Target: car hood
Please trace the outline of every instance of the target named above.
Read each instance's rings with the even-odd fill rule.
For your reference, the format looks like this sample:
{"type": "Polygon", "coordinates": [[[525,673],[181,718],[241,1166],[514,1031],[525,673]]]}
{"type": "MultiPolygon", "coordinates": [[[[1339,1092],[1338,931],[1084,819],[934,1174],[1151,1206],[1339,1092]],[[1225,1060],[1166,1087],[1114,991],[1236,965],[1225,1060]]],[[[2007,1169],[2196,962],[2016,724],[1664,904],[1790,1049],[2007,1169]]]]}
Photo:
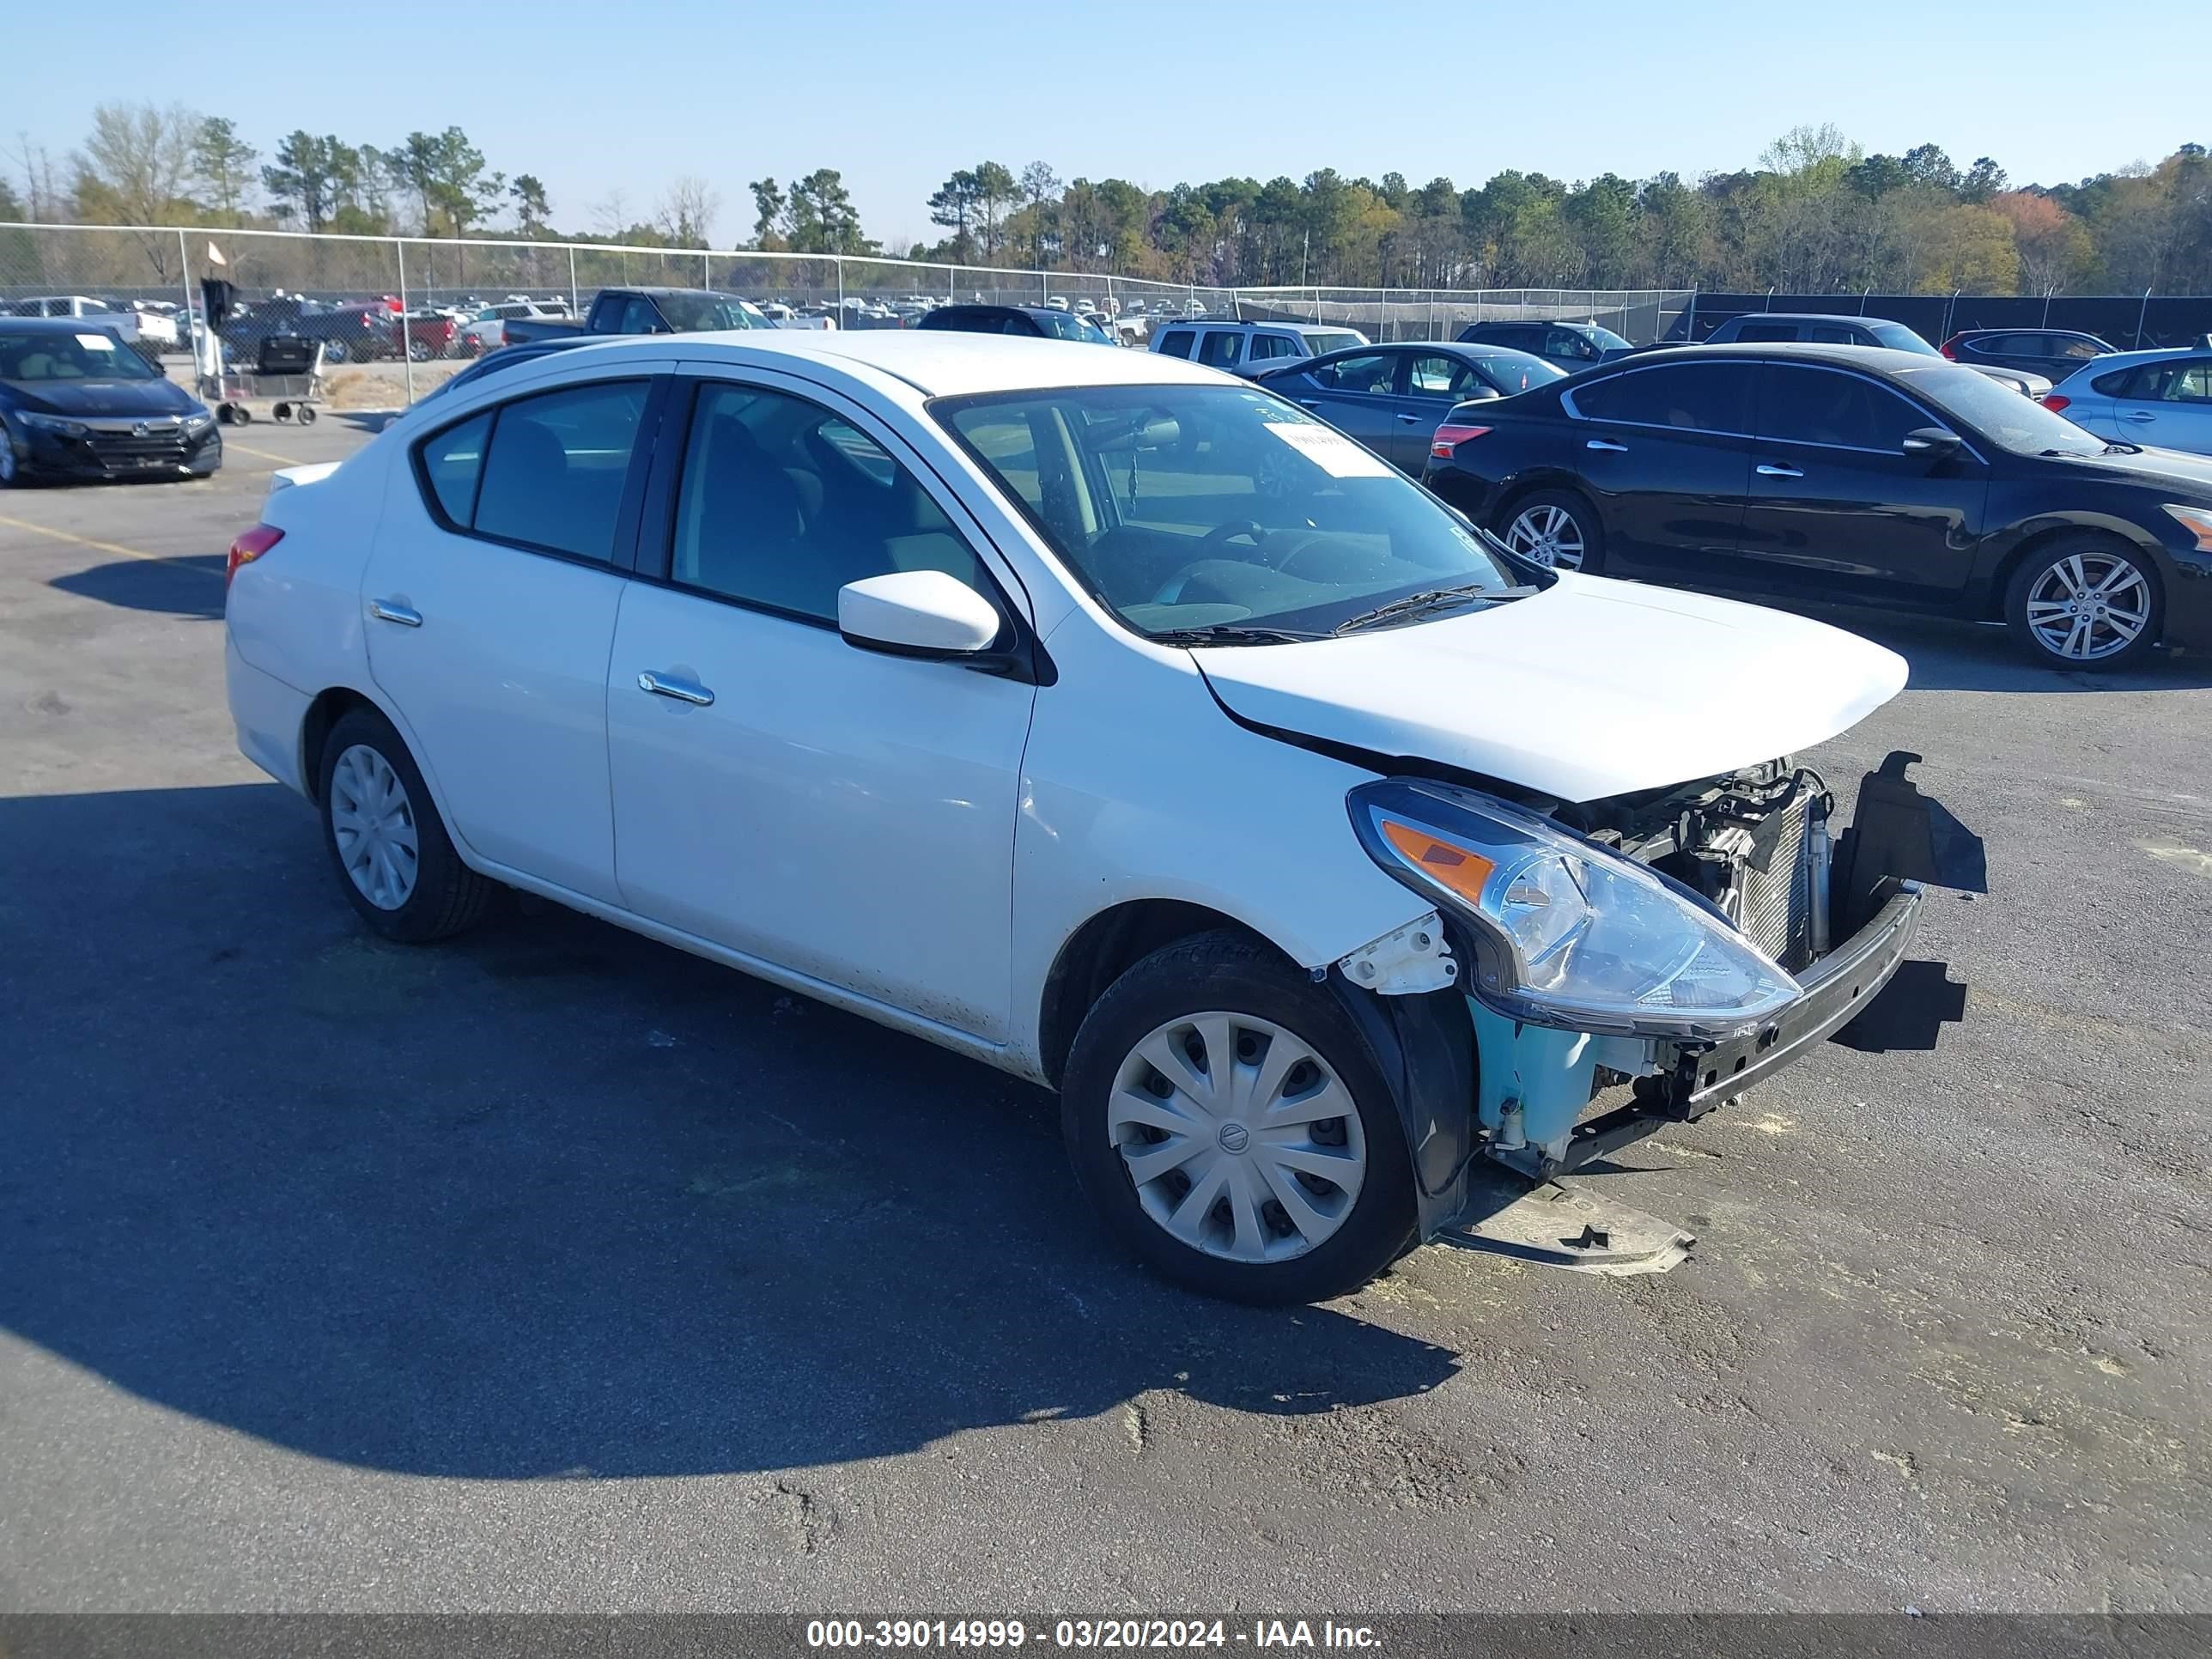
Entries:
{"type": "Polygon", "coordinates": [[[2187,504],[2203,505],[2212,501],[2212,457],[2169,449],[2144,447],[2139,453],[2118,453],[2080,457],[2049,458],[2048,463],[2077,468],[2131,483],[2159,487],[2167,493],[2189,496],[2187,504]]]}
{"type": "Polygon", "coordinates": [[[25,410],[67,416],[102,417],[184,415],[198,411],[202,406],[181,387],[167,380],[142,380],[6,382],[0,389],[11,406],[25,410]]]}
{"type": "Polygon", "coordinates": [[[1781,611],[1691,593],[1565,573],[1546,592],[1485,610],[1326,641],[1265,647],[1206,647],[1193,652],[1218,697],[1234,715],[1257,725],[1392,757],[1419,757],[1575,802],[1705,778],[1800,750],[1846,730],[1904,687],[1908,666],[1898,654],[1838,629],[1781,611]]]}

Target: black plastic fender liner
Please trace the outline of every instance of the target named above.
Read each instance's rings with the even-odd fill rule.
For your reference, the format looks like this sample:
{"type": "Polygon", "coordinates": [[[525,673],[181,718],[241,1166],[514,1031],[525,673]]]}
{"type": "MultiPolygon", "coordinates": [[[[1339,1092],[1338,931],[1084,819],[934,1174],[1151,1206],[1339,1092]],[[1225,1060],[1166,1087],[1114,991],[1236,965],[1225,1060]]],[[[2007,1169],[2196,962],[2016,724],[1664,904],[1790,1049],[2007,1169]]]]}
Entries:
{"type": "Polygon", "coordinates": [[[1473,1022],[1462,994],[1455,988],[1387,998],[1353,984],[1333,970],[1328,981],[1364,1036],[1392,1092],[1409,1149],[1418,1205],[1418,1239],[1424,1243],[1458,1218],[1466,1204],[1468,1170],[1478,1151],[1476,1124],[1477,1049],[1473,1022]]]}
{"type": "Polygon", "coordinates": [[[1877,770],[1865,774],[1861,782],[1850,825],[1838,838],[1831,879],[1832,937],[1844,939],[1855,934],[1879,912],[1904,880],[1943,885],[1935,852],[1933,805],[1905,775],[1907,767],[1923,758],[1911,751],[1892,750],[1877,770]]]}

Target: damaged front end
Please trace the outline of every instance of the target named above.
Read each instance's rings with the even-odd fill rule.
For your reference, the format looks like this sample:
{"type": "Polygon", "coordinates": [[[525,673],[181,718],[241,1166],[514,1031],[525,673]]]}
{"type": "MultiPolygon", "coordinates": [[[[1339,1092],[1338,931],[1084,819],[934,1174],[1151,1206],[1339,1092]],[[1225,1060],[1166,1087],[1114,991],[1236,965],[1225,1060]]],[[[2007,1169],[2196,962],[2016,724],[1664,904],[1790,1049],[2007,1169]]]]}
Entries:
{"type": "Polygon", "coordinates": [[[1356,830],[1379,866],[1437,904],[1436,913],[1343,959],[1343,982],[1415,1005],[1452,986],[1463,1001],[1474,1054],[1473,1107],[1430,1093],[1407,1101],[1425,1235],[1449,1223],[1459,1206],[1469,1161],[1482,1152],[1534,1178],[1552,1177],[1674,1121],[1695,1121],[1848,1025],[1895,973],[1912,940],[1924,883],[1937,880],[1930,804],[1904,774],[1917,757],[1896,753],[1861,782],[1855,823],[1837,826],[1834,798],[1818,773],[1782,760],[1681,786],[1586,803],[1516,802],[1450,783],[1401,777],[1361,787],[1349,800],[1356,830]],[[1585,1120],[1583,1115],[1602,1088],[1633,1083],[1629,1103],[1585,1120]]]}

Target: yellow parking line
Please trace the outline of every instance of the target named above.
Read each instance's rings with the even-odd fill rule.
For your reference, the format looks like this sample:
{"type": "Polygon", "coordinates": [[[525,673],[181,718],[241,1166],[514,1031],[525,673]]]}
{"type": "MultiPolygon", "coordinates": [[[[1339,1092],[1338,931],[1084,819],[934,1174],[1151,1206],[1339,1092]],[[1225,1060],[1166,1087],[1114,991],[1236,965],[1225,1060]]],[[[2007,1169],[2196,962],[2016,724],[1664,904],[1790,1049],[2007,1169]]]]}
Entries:
{"type": "Polygon", "coordinates": [[[295,459],[251,447],[230,439],[225,439],[225,448],[271,461],[288,466],[304,465],[295,459]]]}
{"type": "Polygon", "coordinates": [[[153,554],[120,544],[94,539],[1,514],[0,526],[9,526],[104,553],[115,554],[145,562],[161,562],[219,578],[222,574],[203,565],[190,563],[183,556],[153,554]]]}

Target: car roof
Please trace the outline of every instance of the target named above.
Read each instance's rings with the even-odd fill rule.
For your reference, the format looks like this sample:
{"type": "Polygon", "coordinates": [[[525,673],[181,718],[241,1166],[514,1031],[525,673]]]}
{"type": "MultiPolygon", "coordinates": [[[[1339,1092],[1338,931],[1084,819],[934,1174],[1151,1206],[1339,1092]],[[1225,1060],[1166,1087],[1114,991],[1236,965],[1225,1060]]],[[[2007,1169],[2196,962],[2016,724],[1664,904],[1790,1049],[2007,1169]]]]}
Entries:
{"type": "Polygon", "coordinates": [[[1796,323],[1800,322],[1845,323],[1868,325],[1899,326],[1893,319],[1855,313],[1748,312],[1725,319],[1722,326],[1729,323],[1747,324],[1771,321],[1796,323]]]}
{"type": "Polygon", "coordinates": [[[2076,374],[2093,368],[2100,376],[2116,368],[2151,362],[2198,356],[2212,356],[2212,347],[2201,344],[2193,346],[2153,348],[2105,354],[2083,361],[2076,374]]]}
{"type": "Polygon", "coordinates": [[[2100,341],[2103,337],[2087,330],[2042,324],[2016,324],[2009,325],[1967,328],[1956,331],[1954,338],[1964,338],[1990,335],[2022,333],[2048,333],[2100,341]]]}
{"type": "Polygon", "coordinates": [[[0,326],[12,332],[25,331],[49,332],[58,334],[81,332],[88,326],[98,327],[97,322],[81,318],[37,318],[0,314],[0,326]]]}
{"type": "Polygon", "coordinates": [[[783,357],[797,373],[808,362],[866,367],[902,381],[926,397],[1113,384],[1249,384],[1206,367],[1156,352],[1103,351],[1092,342],[976,334],[951,330],[753,331],[616,338],[580,348],[575,361],[607,361],[603,353],[664,356],[675,346],[685,359],[749,363],[783,357]]]}
{"type": "Polygon", "coordinates": [[[1891,372],[1954,366],[1920,353],[1881,347],[1828,343],[1790,342],[1729,342],[1715,344],[1670,347],[1641,352],[1602,366],[1605,369],[1644,368],[1667,362],[1707,362],[1731,357],[1747,360],[1803,361],[1891,372]]]}

